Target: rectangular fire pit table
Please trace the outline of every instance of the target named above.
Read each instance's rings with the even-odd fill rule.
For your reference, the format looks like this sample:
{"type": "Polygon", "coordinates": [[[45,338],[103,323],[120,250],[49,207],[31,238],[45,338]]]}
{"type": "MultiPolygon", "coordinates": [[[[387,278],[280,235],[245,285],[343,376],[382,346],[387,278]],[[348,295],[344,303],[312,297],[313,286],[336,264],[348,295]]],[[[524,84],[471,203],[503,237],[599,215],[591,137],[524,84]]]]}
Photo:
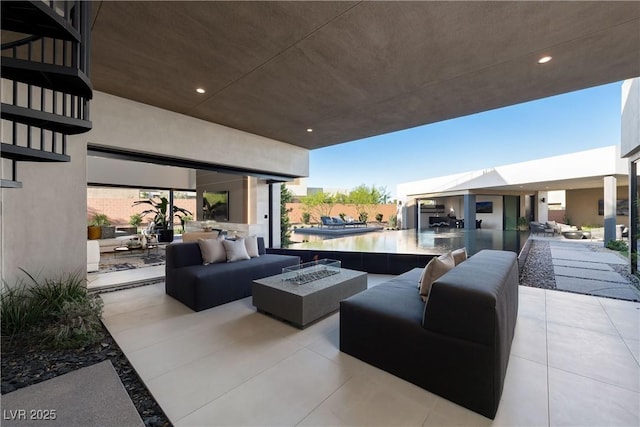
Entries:
{"type": "Polygon", "coordinates": [[[343,268],[339,268],[335,273],[303,284],[298,284],[294,281],[286,280],[286,275],[282,274],[260,279],[254,280],[252,288],[253,304],[259,312],[267,314],[292,324],[301,329],[329,314],[338,310],[340,301],[367,289],[367,273],[343,268]]]}

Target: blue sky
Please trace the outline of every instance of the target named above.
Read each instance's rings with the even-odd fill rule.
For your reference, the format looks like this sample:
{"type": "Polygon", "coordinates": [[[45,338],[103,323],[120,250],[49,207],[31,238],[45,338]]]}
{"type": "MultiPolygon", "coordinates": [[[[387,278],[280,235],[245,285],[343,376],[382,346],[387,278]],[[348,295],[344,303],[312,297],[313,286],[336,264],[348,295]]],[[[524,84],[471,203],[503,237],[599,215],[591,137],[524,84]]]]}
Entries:
{"type": "Polygon", "coordinates": [[[310,151],[310,174],[307,186],[315,187],[351,189],[361,184],[383,186],[394,197],[397,184],[416,180],[491,167],[612,145],[620,144],[621,82],[605,85],[414,128],[310,151]]]}

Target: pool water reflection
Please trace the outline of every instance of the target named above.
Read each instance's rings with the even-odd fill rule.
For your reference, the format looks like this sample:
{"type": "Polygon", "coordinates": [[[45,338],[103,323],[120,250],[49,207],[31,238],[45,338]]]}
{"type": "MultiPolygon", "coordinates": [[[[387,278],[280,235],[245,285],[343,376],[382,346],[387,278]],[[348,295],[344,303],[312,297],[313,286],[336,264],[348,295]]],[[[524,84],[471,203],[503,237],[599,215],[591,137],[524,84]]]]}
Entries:
{"type": "MultiPolygon", "coordinates": [[[[419,231],[411,230],[401,230],[395,231],[389,230],[379,231],[358,235],[328,238],[324,236],[303,236],[308,242],[290,244],[289,249],[306,249],[360,252],[417,254],[438,255],[454,249],[465,247],[470,255],[484,249],[490,249],[507,250],[519,253],[528,236],[529,232],[484,229],[470,230],[447,228],[438,228],[419,231]]],[[[302,237],[295,236],[294,230],[294,239],[302,237]]]]}

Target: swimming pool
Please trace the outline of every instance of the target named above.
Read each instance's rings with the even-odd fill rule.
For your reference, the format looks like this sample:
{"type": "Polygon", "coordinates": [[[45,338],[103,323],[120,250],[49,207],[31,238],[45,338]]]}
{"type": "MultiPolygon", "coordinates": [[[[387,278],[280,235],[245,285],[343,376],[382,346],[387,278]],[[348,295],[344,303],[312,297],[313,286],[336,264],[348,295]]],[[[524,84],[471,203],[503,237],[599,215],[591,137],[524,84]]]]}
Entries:
{"type": "MultiPolygon", "coordinates": [[[[483,249],[490,249],[507,250],[519,253],[527,239],[529,232],[483,229],[470,230],[450,228],[435,228],[418,232],[414,230],[382,230],[359,235],[340,237],[312,236],[303,236],[310,241],[292,244],[287,248],[294,249],[307,249],[335,251],[387,253],[438,255],[454,249],[465,247],[469,256],[483,249]]],[[[294,231],[292,239],[302,239],[300,235],[296,236],[294,231]]]]}

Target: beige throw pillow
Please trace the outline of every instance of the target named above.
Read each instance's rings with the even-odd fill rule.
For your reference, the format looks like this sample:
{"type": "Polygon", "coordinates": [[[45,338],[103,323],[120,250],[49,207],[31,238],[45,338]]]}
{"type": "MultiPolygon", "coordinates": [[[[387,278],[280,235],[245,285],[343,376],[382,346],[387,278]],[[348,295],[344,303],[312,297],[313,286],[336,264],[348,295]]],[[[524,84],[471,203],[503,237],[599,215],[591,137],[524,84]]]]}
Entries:
{"type": "Polygon", "coordinates": [[[247,252],[244,239],[243,238],[239,238],[235,240],[223,240],[224,248],[226,252],[226,258],[227,262],[234,262],[242,260],[246,260],[251,259],[247,252]]]}
{"type": "Polygon", "coordinates": [[[245,244],[248,255],[252,258],[258,257],[260,256],[259,251],[257,236],[250,236],[245,239],[245,244]]]}
{"type": "Polygon", "coordinates": [[[198,239],[198,243],[200,248],[203,261],[203,265],[207,265],[211,263],[215,263],[226,262],[227,258],[226,250],[225,249],[221,238],[214,239],[198,239]]]}
{"type": "Polygon", "coordinates": [[[455,267],[455,262],[451,251],[436,258],[432,258],[425,268],[420,288],[420,295],[423,301],[426,301],[433,283],[435,281],[447,272],[455,267]]]}
{"type": "Polygon", "coordinates": [[[467,259],[468,255],[465,247],[458,249],[452,251],[452,253],[454,260],[456,266],[467,259]]]}

